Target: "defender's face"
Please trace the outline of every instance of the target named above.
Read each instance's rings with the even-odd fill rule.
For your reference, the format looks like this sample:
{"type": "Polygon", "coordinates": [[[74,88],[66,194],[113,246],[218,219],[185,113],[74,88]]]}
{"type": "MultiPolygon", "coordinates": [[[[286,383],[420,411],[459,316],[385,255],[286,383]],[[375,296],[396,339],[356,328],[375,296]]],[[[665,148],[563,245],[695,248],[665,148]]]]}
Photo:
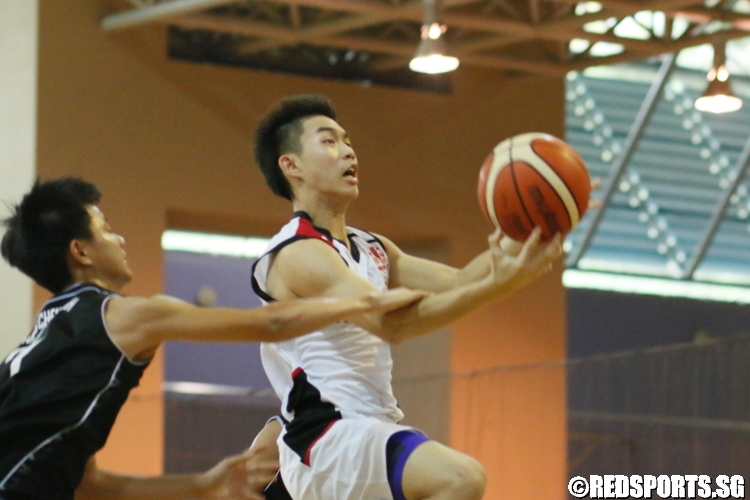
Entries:
{"type": "Polygon", "coordinates": [[[91,259],[93,270],[96,276],[108,284],[110,288],[117,290],[131,280],[133,276],[126,259],[125,244],[124,238],[113,231],[101,210],[96,205],[90,205],[86,207],[91,219],[90,227],[92,235],[91,239],[82,243],[85,247],[86,256],[91,259]]]}
{"type": "Polygon", "coordinates": [[[299,161],[298,166],[306,187],[311,188],[317,191],[351,199],[357,198],[358,192],[358,163],[348,135],[344,129],[335,121],[325,116],[316,116],[306,119],[303,123],[303,132],[300,139],[302,147],[302,153],[296,156],[299,161]]]}

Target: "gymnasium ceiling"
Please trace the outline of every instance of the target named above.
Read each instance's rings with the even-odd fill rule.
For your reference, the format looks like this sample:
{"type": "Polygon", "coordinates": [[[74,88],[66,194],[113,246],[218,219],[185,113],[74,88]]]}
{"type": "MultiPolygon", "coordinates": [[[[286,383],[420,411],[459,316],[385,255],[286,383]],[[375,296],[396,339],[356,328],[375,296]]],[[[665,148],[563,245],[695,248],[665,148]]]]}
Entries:
{"type": "MultiPolygon", "coordinates": [[[[571,0],[443,0],[443,21],[447,26],[446,38],[450,53],[460,58],[461,64],[513,73],[562,76],[571,70],[582,70],[590,66],[641,60],[663,53],[674,53],[689,47],[710,43],[719,43],[750,35],[750,0],[603,0],[599,3],[571,0]]],[[[373,74],[405,70],[419,43],[423,9],[421,0],[111,0],[111,12],[102,19],[102,30],[132,30],[151,23],[169,24],[171,34],[204,46],[211,45],[210,50],[229,59],[255,61],[272,58],[300,59],[300,52],[304,52],[308,60],[331,66],[358,66],[373,74]]]]}
{"type": "MultiPolygon", "coordinates": [[[[580,2],[565,0],[443,0],[449,50],[460,59],[461,65],[493,69],[509,75],[542,75],[566,78],[566,138],[583,156],[592,174],[605,182],[595,196],[605,202],[598,219],[589,215],[566,240],[569,271],[603,271],[608,284],[616,273],[672,279],[679,290],[668,293],[682,295],[687,282],[750,286],[750,118],[750,0],[723,1],[667,0],[580,2]],[[734,91],[746,101],[742,111],[714,116],[693,110],[694,100],[702,94],[713,54],[710,44],[726,43],[727,65],[733,76],[734,91]],[[643,131],[643,139],[634,143],[628,160],[621,161],[633,131],[643,131]],[[649,117],[638,125],[638,118],[648,99],[655,88],[649,117]],[[656,87],[662,69],[670,58],[674,62],[656,87]]],[[[416,85],[448,90],[450,78],[412,73],[407,67],[418,46],[423,7],[420,0],[108,0],[111,11],[101,21],[103,31],[134,30],[153,23],[169,26],[169,54],[211,62],[387,83],[390,75],[405,80],[422,78],[416,85]]],[[[743,301],[750,302],[750,292],[743,288],[743,301]]],[[[740,300],[734,292],[721,300],[740,300]]]]}

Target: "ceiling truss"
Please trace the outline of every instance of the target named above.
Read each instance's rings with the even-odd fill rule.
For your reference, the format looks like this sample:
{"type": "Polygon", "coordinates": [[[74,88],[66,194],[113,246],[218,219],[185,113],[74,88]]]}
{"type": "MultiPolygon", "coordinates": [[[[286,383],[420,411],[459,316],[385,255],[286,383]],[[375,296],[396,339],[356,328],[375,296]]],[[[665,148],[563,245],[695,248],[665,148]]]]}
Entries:
{"type": "MultiPolygon", "coordinates": [[[[579,15],[575,13],[578,0],[443,0],[443,19],[448,28],[447,38],[451,53],[457,56],[463,65],[550,76],[560,76],[571,70],[581,70],[589,66],[634,61],[707,43],[721,43],[731,39],[750,36],[750,16],[733,11],[726,1],[709,8],[697,0],[601,0],[601,11],[579,15]],[[625,38],[616,34],[613,26],[640,11],[663,12],[666,20],[662,32],[671,35],[658,37],[650,27],[643,26],[650,34],[648,39],[625,38]],[[595,58],[588,49],[573,55],[567,48],[572,39],[588,40],[591,48],[597,41],[618,44],[624,49],[616,55],[595,58]],[[610,29],[594,34],[584,28],[588,23],[609,20],[610,29]],[[671,37],[674,19],[682,19],[687,28],[679,37],[671,37]]],[[[161,23],[187,30],[198,30],[232,35],[236,41],[231,48],[237,53],[247,55],[302,44],[319,47],[367,52],[376,56],[370,59],[371,70],[384,72],[405,67],[417,48],[423,7],[420,0],[129,0],[130,8],[106,16],[100,24],[105,31],[132,29],[151,23],[161,23]]]]}

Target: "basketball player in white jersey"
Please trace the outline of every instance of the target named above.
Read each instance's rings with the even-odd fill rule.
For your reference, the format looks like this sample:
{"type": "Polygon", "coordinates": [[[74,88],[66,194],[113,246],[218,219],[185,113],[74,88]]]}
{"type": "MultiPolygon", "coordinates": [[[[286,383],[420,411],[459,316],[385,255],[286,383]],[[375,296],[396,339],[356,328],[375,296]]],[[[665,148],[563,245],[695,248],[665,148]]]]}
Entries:
{"type": "Polygon", "coordinates": [[[490,248],[461,270],[404,254],[387,238],[345,226],[346,207],[358,197],[358,163],[347,132],[337,123],[334,108],[324,96],[296,96],[283,101],[265,117],[255,135],[255,157],[273,192],[291,201],[295,217],[272,239],[267,250],[253,268],[253,287],[265,302],[297,297],[346,297],[401,286],[435,293],[396,313],[372,314],[337,324],[293,340],[261,346],[265,371],[282,401],[282,411],[287,423],[279,439],[281,474],[294,500],[474,500],[482,498],[486,478],[479,462],[427,438],[417,430],[398,425],[403,416],[392,393],[390,344],[438,329],[482,305],[507,295],[547,270],[561,254],[559,236],[544,246],[537,228],[514,256],[501,249],[499,232],[489,238],[490,248]]]}

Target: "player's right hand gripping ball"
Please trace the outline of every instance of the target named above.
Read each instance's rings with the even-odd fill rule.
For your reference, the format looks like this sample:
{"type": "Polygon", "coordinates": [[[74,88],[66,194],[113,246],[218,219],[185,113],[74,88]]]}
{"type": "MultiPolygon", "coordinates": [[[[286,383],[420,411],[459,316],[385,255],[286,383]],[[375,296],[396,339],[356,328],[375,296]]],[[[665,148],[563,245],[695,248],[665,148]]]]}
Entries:
{"type": "Polygon", "coordinates": [[[540,133],[526,133],[504,140],[495,147],[484,162],[479,172],[478,196],[481,209],[490,222],[516,241],[525,241],[535,226],[542,228],[542,241],[549,241],[557,232],[564,236],[576,226],[588,207],[591,185],[587,169],[579,154],[568,144],[548,134],[540,133]]]}

